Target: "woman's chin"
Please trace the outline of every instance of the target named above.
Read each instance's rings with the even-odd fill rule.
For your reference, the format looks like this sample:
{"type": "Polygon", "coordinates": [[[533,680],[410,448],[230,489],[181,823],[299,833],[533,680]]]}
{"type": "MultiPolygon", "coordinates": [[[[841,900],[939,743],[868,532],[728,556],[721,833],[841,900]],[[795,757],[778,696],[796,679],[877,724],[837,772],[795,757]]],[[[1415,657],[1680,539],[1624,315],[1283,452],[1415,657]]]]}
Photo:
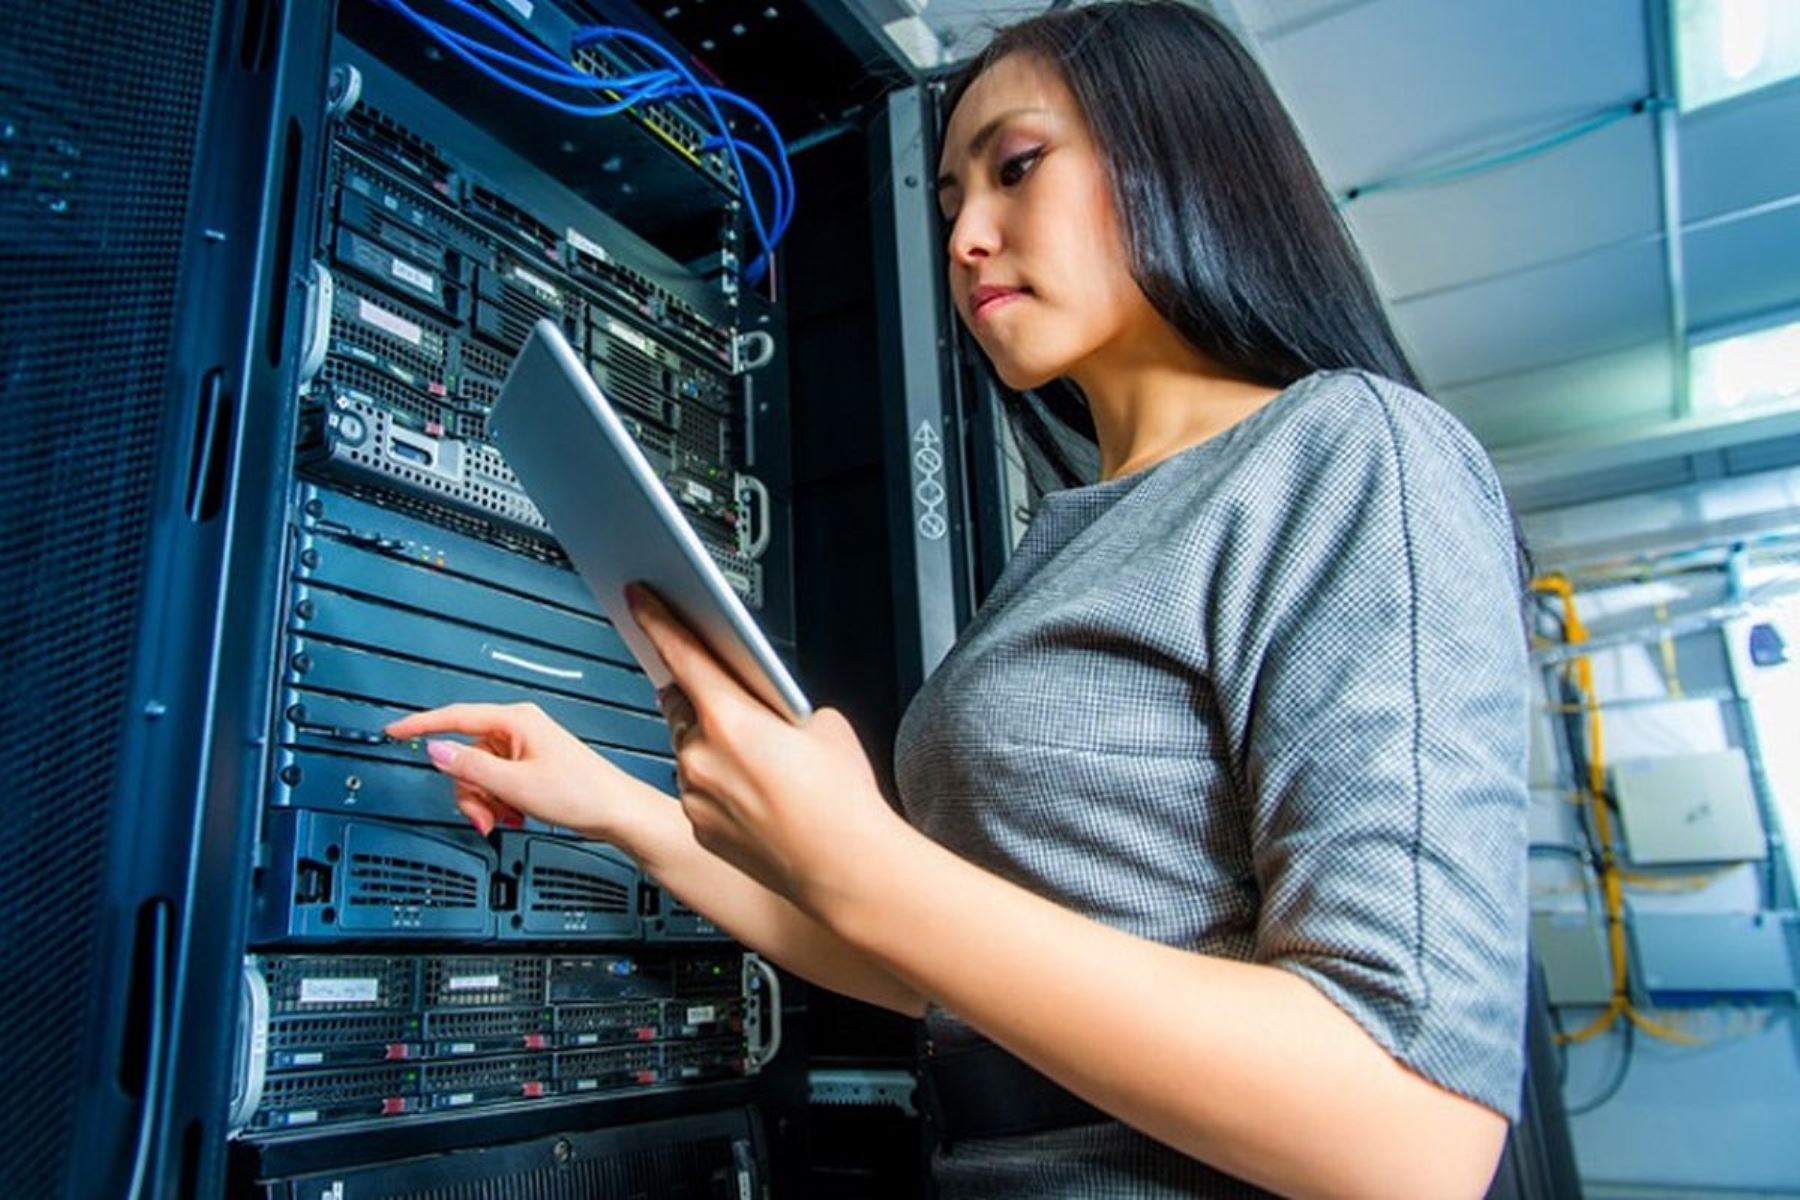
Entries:
{"type": "Polygon", "coordinates": [[[996,374],[1011,391],[1022,392],[1039,388],[1059,377],[1061,372],[1035,364],[1027,364],[991,356],[996,374]]]}

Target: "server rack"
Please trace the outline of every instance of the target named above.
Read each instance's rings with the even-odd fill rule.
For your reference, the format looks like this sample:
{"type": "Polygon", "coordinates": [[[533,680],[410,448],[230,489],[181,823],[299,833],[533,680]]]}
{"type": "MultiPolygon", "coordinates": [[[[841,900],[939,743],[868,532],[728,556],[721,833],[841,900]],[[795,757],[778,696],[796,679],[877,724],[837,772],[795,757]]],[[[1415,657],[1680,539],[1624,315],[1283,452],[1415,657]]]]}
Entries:
{"type": "MultiPolygon", "coordinates": [[[[466,828],[417,751],[378,735],[395,714],[456,699],[534,699],[627,771],[667,788],[673,771],[652,696],[480,429],[482,412],[531,320],[559,320],[609,391],[717,559],[817,697],[849,710],[884,768],[899,708],[965,617],[999,543],[970,534],[967,448],[992,450],[993,413],[955,361],[928,198],[933,94],[841,4],[662,9],[566,0],[480,4],[490,18],[561,53],[579,24],[617,21],[686,54],[705,46],[721,75],[813,145],[794,165],[805,201],[768,286],[744,285],[746,199],[693,106],[671,101],[602,122],[561,119],[481,78],[388,3],[167,2],[128,24],[109,11],[9,13],[20,56],[42,58],[0,89],[31,138],[33,192],[0,190],[7,245],[45,254],[44,272],[100,263],[108,226],[54,221],[60,187],[84,218],[127,220],[132,202],[92,140],[84,169],[56,160],[103,126],[162,104],[155,221],[166,296],[132,328],[131,361],[159,394],[87,478],[27,476],[5,494],[9,543],[63,565],[25,580],[34,631],[53,623],[57,588],[106,580],[117,623],[79,648],[110,671],[58,692],[54,656],[7,655],[7,706],[18,717],[37,688],[53,722],[84,716],[108,738],[104,754],[46,756],[33,789],[79,778],[86,830],[38,803],[5,854],[9,865],[82,850],[60,896],[16,887],[4,907],[33,931],[9,956],[10,1012],[43,1030],[31,1069],[69,1101],[19,1113],[35,1144],[5,1174],[31,1195],[350,1195],[532,1178],[545,1189],[682,1186],[701,1194],[803,1194],[814,1185],[903,1195],[918,1183],[917,1128],[893,1110],[828,1112],[835,1154],[811,1153],[807,1066],[903,1068],[911,1050],[907,1023],[797,987],[682,908],[612,849],[536,824],[483,839],[466,828]],[[39,497],[135,548],[137,574],[63,555],[39,497]],[[137,488],[136,508],[90,502],[110,474],[137,488]],[[844,1155],[843,1129],[879,1128],[888,1150],[844,1155]]],[[[96,318],[15,288],[7,302],[31,301],[60,376],[8,332],[9,392],[34,423],[33,455],[69,454],[68,405],[58,393],[96,318]]],[[[630,50],[599,43],[573,55],[595,72],[643,69],[630,50]]],[[[118,411],[137,398],[108,379],[92,393],[118,411]]],[[[459,5],[417,0],[417,9],[451,22],[459,5]]]]}

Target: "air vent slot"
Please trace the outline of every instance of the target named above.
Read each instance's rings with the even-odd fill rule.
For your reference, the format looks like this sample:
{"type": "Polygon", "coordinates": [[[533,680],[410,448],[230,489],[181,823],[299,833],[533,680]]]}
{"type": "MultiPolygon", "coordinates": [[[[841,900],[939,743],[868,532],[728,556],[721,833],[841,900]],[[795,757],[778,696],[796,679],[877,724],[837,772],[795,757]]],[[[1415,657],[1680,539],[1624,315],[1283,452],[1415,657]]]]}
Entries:
{"type": "Polygon", "coordinates": [[[479,882],[474,876],[439,865],[395,856],[353,852],[349,871],[350,891],[346,903],[352,906],[387,906],[402,905],[421,908],[475,908],[479,906],[479,882]]]}
{"type": "Polygon", "coordinates": [[[626,914],[632,912],[632,896],[629,888],[613,881],[557,867],[536,866],[531,869],[531,910],[537,912],[568,912],[579,911],[626,914]]]}

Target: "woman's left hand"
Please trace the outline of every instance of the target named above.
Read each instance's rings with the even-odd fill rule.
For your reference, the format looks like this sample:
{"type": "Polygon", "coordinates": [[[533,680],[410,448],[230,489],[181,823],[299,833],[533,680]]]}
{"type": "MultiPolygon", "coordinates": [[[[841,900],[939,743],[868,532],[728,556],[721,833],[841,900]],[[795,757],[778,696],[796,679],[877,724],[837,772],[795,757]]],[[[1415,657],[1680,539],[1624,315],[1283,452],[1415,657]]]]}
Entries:
{"type": "Polygon", "coordinates": [[[868,759],[853,729],[837,710],[820,709],[796,726],[753,694],[647,589],[637,585],[627,590],[634,616],[693,709],[691,724],[680,718],[673,722],[681,803],[700,844],[826,923],[830,906],[843,900],[856,879],[858,863],[910,830],[882,796],[868,759]]]}

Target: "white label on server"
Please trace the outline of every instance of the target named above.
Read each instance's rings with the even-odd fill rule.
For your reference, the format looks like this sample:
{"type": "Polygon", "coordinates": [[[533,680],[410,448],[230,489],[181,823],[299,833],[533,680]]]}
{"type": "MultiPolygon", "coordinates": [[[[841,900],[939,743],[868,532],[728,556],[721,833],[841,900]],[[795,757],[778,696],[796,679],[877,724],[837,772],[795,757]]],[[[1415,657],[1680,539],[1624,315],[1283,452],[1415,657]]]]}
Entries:
{"type": "Polygon", "coordinates": [[[323,1063],[324,1057],[322,1052],[305,1052],[293,1054],[292,1059],[292,1066],[311,1066],[323,1063]]]}
{"type": "Polygon", "coordinates": [[[376,1003],[380,997],[380,982],[378,978],[308,978],[300,980],[299,1004],[376,1003]]]}
{"type": "Polygon", "coordinates": [[[294,1125],[309,1124],[317,1121],[319,1115],[317,1110],[301,1110],[288,1113],[286,1117],[286,1125],[294,1125]]]}
{"type": "Polygon", "coordinates": [[[433,275],[396,258],[391,261],[392,275],[435,296],[436,281],[433,275]]]}
{"type": "Polygon", "coordinates": [[[473,1054],[476,1050],[476,1045],[472,1042],[460,1042],[450,1044],[448,1048],[448,1053],[453,1054],[473,1054]]]}
{"type": "Polygon", "coordinates": [[[446,991],[498,990],[501,985],[501,980],[498,974],[451,976],[446,980],[446,991]]]}
{"type": "Polygon", "coordinates": [[[472,1093],[459,1093],[446,1097],[446,1103],[451,1106],[462,1106],[474,1103],[476,1096],[472,1093]]]}
{"type": "Polygon", "coordinates": [[[613,335],[647,355],[654,355],[654,345],[650,340],[616,319],[608,316],[607,328],[613,335]]]}
{"type": "Polygon", "coordinates": [[[566,239],[570,245],[580,252],[588,255],[602,262],[611,263],[611,257],[600,244],[573,227],[566,229],[566,239]]]}
{"type": "Polygon", "coordinates": [[[700,1024],[712,1022],[717,1019],[716,1006],[706,1005],[704,1006],[692,1006],[687,1009],[686,1018],[686,1024],[700,1024]]]}
{"type": "Polygon", "coordinates": [[[714,502],[715,495],[712,489],[692,480],[684,480],[683,484],[686,494],[691,498],[705,504],[710,504],[714,502]]]}
{"type": "Polygon", "coordinates": [[[747,1170],[740,1168],[737,1173],[738,1191],[740,1200],[754,1200],[752,1180],[750,1174],[747,1170]]]}
{"type": "Polygon", "coordinates": [[[512,270],[512,276],[538,293],[540,297],[553,302],[560,299],[560,294],[553,284],[520,266],[515,265],[512,270]]]}
{"type": "Polygon", "coordinates": [[[423,331],[419,325],[360,298],[358,314],[361,320],[404,340],[415,346],[422,345],[423,331]]]}

